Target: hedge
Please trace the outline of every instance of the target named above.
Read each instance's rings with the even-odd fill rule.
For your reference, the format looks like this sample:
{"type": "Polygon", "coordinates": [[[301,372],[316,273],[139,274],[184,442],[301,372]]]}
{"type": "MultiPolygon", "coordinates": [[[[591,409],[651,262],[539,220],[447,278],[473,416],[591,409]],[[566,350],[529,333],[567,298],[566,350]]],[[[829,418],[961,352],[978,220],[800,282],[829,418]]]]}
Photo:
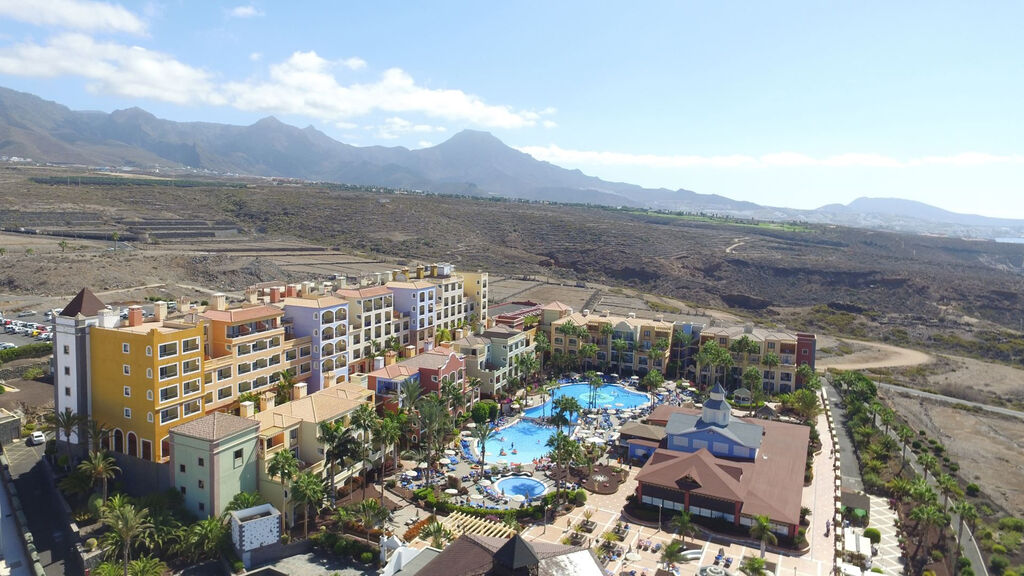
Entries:
{"type": "Polygon", "coordinates": [[[48,342],[36,343],[0,351],[0,362],[8,362],[19,359],[26,358],[35,358],[50,355],[53,351],[53,344],[48,342]]]}
{"type": "MultiPolygon", "coordinates": [[[[457,511],[476,516],[494,516],[503,520],[509,518],[520,520],[530,518],[540,518],[543,514],[544,507],[553,507],[557,492],[549,492],[542,497],[543,505],[533,505],[515,509],[499,510],[458,505],[445,500],[437,500],[432,488],[424,487],[414,491],[414,499],[421,500],[430,505],[435,512],[448,513],[457,511]]],[[[562,495],[568,503],[574,503],[579,506],[586,502],[586,493],[584,489],[562,491],[562,495]]]]}

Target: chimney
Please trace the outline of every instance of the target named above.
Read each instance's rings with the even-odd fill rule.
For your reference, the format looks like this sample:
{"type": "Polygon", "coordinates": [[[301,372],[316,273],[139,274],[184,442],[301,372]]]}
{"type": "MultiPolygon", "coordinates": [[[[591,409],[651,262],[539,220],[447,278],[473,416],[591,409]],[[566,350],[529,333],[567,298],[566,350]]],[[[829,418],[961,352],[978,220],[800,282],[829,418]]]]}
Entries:
{"type": "Polygon", "coordinates": [[[462,328],[457,328],[454,334],[454,338],[455,340],[459,340],[465,337],[465,330],[462,328]]]}
{"type": "Polygon", "coordinates": [[[285,295],[286,297],[293,298],[298,296],[298,286],[295,284],[290,284],[286,286],[285,295]]]}
{"type": "Polygon", "coordinates": [[[241,417],[246,418],[252,418],[254,415],[254,405],[252,401],[245,401],[240,403],[239,409],[241,417]]]}
{"type": "Polygon", "coordinates": [[[432,264],[431,267],[431,274],[434,278],[438,276],[438,265],[436,264],[432,264]]]}
{"type": "Polygon", "coordinates": [[[424,342],[423,347],[424,353],[429,352],[434,349],[434,345],[433,341],[428,340],[424,342]]]}
{"type": "Polygon", "coordinates": [[[177,301],[177,310],[180,312],[184,312],[188,311],[191,305],[191,302],[189,298],[182,296],[177,301]]]}
{"type": "Polygon", "coordinates": [[[585,317],[589,316],[590,312],[590,310],[589,309],[585,309],[582,311],[582,315],[585,317]]]}
{"type": "Polygon", "coordinates": [[[418,279],[422,279],[424,278],[424,274],[425,268],[423,265],[417,265],[416,268],[416,278],[418,279]]]}
{"type": "Polygon", "coordinates": [[[402,354],[403,358],[411,358],[415,356],[417,351],[415,345],[406,345],[402,350],[402,354]]]}
{"type": "Polygon", "coordinates": [[[222,293],[216,293],[211,296],[209,303],[209,309],[217,311],[222,311],[227,309],[226,295],[222,293]]]}
{"type": "Polygon", "coordinates": [[[307,281],[302,283],[302,295],[307,296],[315,292],[315,284],[311,281],[307,281]]]}
{"type": "Polygon", "coordinates": [[[385,284],[393,280],[393,275],[394,275],[393,271],[387,271],[383,273],[383,277],[382,279],[385,284]]]}
{"type": "Polygon", "coordinates": [[[269,294],[269,300],[271,304],[279,303],[281,300],[281,287],[271,287],[269,294]]]}
{"type": "Polygon", "coordinates": [[[307,382],[298,382],[293,386],[291,393],[291,399],[296,400],[305,397],[307,393],[307,382]]]}
{"type": "Polygon", "coordinates": [[[260,403],[260,411],[263,412],[275,408],[275,393],[268,391],[260,395],[259,399],[260,403]]]}
{"type": "Polygon", "coordinates": [[[167,316],[167,303],[163,301],[157,301],[154,306],[154,318],[156,322],[161,322],[165,320],[167,316]]]}
{"type": "Polygon", "coordinates": [[[129,306],[128,313],[128,326],[132,327],[141,325],[143,322],[143,311],[142,307],[137,305],[129,306]]]}
{"type": "Polygon", "coordinates": [[[636,317],[636,315],[634,312],[630,312],[628,315],[628,318],[633,319],[637,318],[636,317]]]}
{"type": "Polygon", "coordinates": [[[665,321],[664,320],[664,316],[663,314],[659,314],[655,316],[655,320],[659,322],[665,321]]]}
{"type": "Polygon", "coordinates": [[[389,350],[385,352],[385,365],[388,366],[392,365],[396,363],[398,359],[398,353],[393,350],[389,350]]]}
{"type": "Polygon", "coordinates": [[[339,275],[337,279],[338,285],[338,289],[345,289],[347,286],[347,276],[343,275],[339,275]]]}
{"type": "Polygon", "coordinates": [[[379,370],[385,367],[385,358],[381,356],[375,356],[373,359],[373,370],[379,370]]]}
{"type": "Polygon", "coordinates": [[[610,317],[610,311],[606,309],[602,311],[602,317],[610,317]]]}
{"type": "Polygon", "coordinates": [[[753,332],[753,324],[751,323],[746,323],[743,330],[744,334],[752,334],[753,332]]]}
{"type": "Polygon", "coordinates": [[[249,304],[256,304],[257,300],[257,290],[254,288],[248,288],[245,293],[245,302],[249,304]]]}
{"type": "Polygon", "coordinates": [[[333,286],[331,282],[326,282],[326,281],[322,283],[321,293],[327,295],[325,294],[329,294],[332,292],[333,286]]]}

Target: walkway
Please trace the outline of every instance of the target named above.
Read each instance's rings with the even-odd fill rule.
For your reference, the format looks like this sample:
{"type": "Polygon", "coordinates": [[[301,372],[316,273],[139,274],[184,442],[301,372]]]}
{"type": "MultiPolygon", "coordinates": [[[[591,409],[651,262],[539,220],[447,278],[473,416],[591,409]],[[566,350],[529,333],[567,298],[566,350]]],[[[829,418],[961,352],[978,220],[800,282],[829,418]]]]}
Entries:
{"type": "Polygon", "coordinates": [[[962,405],[994,413],[1017,418],[1024,420],[1024,412],[1017,410],[976,402],[969,401],[949,396],[942,395],[906,387],[877,382],[876,383],[879,389],[900,394],[928,399],[949,404],[962,405]]]}

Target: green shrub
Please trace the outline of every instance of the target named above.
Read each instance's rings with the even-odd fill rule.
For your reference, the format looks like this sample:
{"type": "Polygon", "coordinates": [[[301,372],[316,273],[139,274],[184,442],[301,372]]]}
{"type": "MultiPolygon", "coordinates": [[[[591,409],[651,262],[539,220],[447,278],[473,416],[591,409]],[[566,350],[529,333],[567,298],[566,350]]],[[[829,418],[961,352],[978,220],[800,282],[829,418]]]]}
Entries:
{"type": "Polygon", "coordinates": [[[578,490],[575,495],[573,499],[577,507],[585,505],[587,498],[587,493],[583,490],[578,490]]]}
{"type": "Polygon", "coordinates": [[[958,570],[962,569],[971,565],[970,559],[965,556],[958,556],[956,564],[958,570]]]}
{"type": "Polygon", "coordinates": [[[980,492],[980,487],[975,483],[969,483],[965,488],[965,493],[969,496],[976,497],[980,492]]]}
{"type": "Polygon", "coordinates": [[[874,566],[871,568],[871,572],[876,573],[883,573],[883,571],[880,567],[876,566],[874,566]]]}
{"type": "Polygon", "coordinates": [[[338,556],[346,556],[349,552],[349,540],[344,538],[337,540],[332,548],[332,552],[338,556]]]}
{"type": "Polygon", "coordinates": [[[364,563],[364,564],[368,564],[372,562],[374,558],[374,553],[367,551],[360,554],[360,561],[364,563]]]}
{"type": "Polygon", "coordinates": [[[35,380],[43,377],[45,373],[43,369],[38,367],[32,367],[25,370],[22,374],[22,379],[27,380],[35,380]]]}
{"type": "Polygon", "coordinates": [[[23,358],[34,358],[46,356],[52,354],[53,348],[53,343],[34,343],[14,348],[10,348],[0,352],[0,362],[4,363],[23,358]]]}
{"type": "Polygon", "coordinates": [[[949,465],[949,469],[951,473],[955,473],[959,471],[960,468],[958,464],[952,461],[949,465]]]}
{"type": "Polygon", "coordinates": [[[992,570],[997,576],[1001,576],[1005,570],[1009,567],[1009,560],[1004,556],[996,554],[991,556],[989,561],[989,565],[992,570]]]}
{"type": "Polygon", "coordinates": [[[1012,517],[1003,517],[998,522],[998,526],[1000,530],[1007,531],[1024,532],[1024,519],[1012,517]]]}
{"type": "Polygon", "coordinates": [[[960,576],[975,576],[975,573],[974,573],[972,568],[968,565],[960,570],[959,573],[960,576]]]}
{"type": "Polygon", "coordinates": [[[863,532],[863,536],[869,539],[871,543],[876,545],[879,544],[881,537],[880,531],[876,528],[872,527],[868,527],[863,532]]]}
{"type": "Polygon", "coordinates": [[[1006,547],[1001,544],[995,543],[992,547],[992,553],[997,554],[1006,554],[1007,550],[1006,547]]]}
{"type": "Polygon", "coordinates": [[[935,562],[939,562],[943,560],[944,556],[943,552],[938,549],[933,549],[930,554],[931,559],[935,562]]]}
{"type": "Polygon", "coordinates": [[[91,551],[97,548],[98,542],[96,538],[88,538],[85,542],[85,547],[87,551],[91,551]]]}

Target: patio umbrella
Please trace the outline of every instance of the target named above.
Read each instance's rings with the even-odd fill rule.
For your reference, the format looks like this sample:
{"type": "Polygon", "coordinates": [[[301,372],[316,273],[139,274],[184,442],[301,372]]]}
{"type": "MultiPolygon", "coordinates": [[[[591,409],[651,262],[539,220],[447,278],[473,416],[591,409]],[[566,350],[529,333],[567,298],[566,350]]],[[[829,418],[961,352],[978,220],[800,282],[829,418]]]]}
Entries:
{"type": "Polygon", "coordinates": [[[456,452],[454,450],[450,449],[446,449],[444,452],[444,454],[448,456],[452,456],[456,455],[456,452]]]}
{"type": "Polygon", "coordinates": [[[456,495],[458,494],[458,490],[454,488],[449,488],[443,491],[446,492],[444,493],[451,495],[456,495]]]}
{"type": "Polygon", "coordinates": [[[466,427],[472,429],[472,428],[476,428],[477,424],[474,422],[470,422],[466,424],[466,427]]]}
{"type": "Polygon", "coordinates": [[[615,409],[610,408],[605,411],[609,414],[615,415],[617,412],[615,409]]]}
{"type": "Polygon", "coordinates": [[[588,414],[587,417],[587,419],[598,419],[600,415],[596,414],[588,414]]]}
{"type": "Polygon", "coordinates": [[[425,462],[421,462],[416,466],[420,469],[426,469],[430,466],[425,462]]]}
{"type": "Polygon", "coordinates": [[[619,374],[615,373],[613,373],[609,375],[613,378],[619,378],[619,374]]]}
{"type": "Polygon", "coordinates": [[[468,430],[463,430],[461,433],[462,436],[468,436],[472,433],[468,430]]]}
{"type": "Polygon", "coordinates": [[[676,389],[677,385],[675,382],[669,381],[664,384],[664,387],[668,389],[676,389]]]}
{"type": "Polygon", "coordinates": [[[517,401],[516,403],[512,403],[511,406],[512,409],[519,409],[520,407],[520,405],[517,401]]]}
{"type": "Polygon", "coordinates": [[[515,502],[520,502],[520,503],[525,501],[525,496],[521,494],[514,494],[510,499],[515,502]]]}
{"type": "Polygon", "coordinates": [[[626,555],[626,559],[630,561],[638,561],[642,558],[641,557],[638,553],[634,552],[632,552],[626,555]]]}
{"type": "Polygon", "coordinates": [[[415,477],[419,474],[414,470],[409,470],[404,473],[405,476],[410,477],[415,477]]]}
{"type": "Polygon", "coordinates": [[[585,442],[593,444],[603,444],[604,440],[600,438],[595,436],[596,437],[591,437],[586,439],[585,442]]]}
{"type": "Polygon", "coordinates": [[[508,464],[508,461],[505,459],[499,459],[496,463],[503,466],[508,464]]]}
{"type": "Polygon", "coordinates": [[[859,518],[864,518],[867,514],[866,510],[860,508],[856,508],[853,510],[853,514],[859,518]]]}
{"type": "Polygon", "coordinates": [[[469,499],[476,501],[483,500],[483,495],[479,494],[472,494],[469,499]]]}
{"type": "Polygon", "coordinates": [[[484,479],[479,482],[479,485],[486,487],[491,485],[492,483],[490,480],[484,479]]]}
{"type": "Polygon", "coordinates": [[[623,408],[625,405],[622,403],[615,403],[614,405],[619,408],[623,408]]]}

